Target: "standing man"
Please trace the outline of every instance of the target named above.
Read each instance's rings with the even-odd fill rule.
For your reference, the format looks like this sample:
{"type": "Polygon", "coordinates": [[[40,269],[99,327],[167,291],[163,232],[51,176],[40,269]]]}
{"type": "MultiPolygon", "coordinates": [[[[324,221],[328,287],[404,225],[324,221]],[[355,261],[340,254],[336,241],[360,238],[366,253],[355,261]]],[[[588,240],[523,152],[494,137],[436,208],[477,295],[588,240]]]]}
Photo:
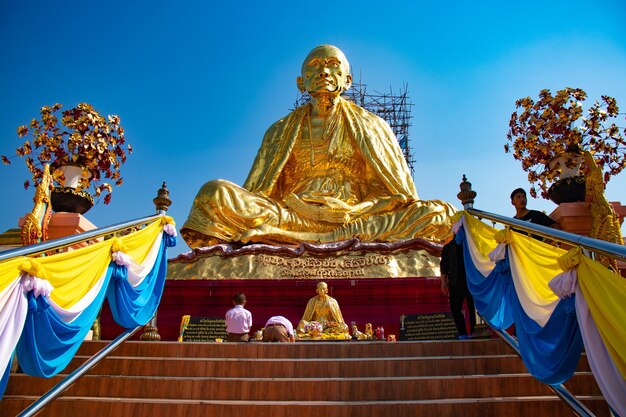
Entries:
{"type": "Polygon", "coordinates": [[[560,229],[559,224],[541,211],[527,209],[527,200],[526,191],[521,188],[516,188],[511,194],[511,204],[515,207],[516,211],[514,218],[519,220],[528,221],[532,223],[550,227],[557,229],[560,229]]]}
{"type": "Polygon", "coordinates": [[[236,293],[233,298],[234,307],[227,311],[225,318],[227,335],[227,342],[249,342],[249,334],[252,324],[252,316],[250,312],[244,308],[246,301],[246,296],[242,293],[236,293]]]}
{"type": "Polygon", "coordinates": [[[283,316],[272,316],[267,322],[263,331],[263,342],[295,342],[295,333],[291,322],[283,316]]]}
{"type": "Polygon", "coordinates": [[[467,339],[471,338],[476,326],[476,314],[473,297],[468,289],[463,254],[463,249],[461,245],[457,244],[454,238],[443,247],[440,268],[441,266],[441,292],[449,296],[450,309],[458,332],[458,339],[467,339]],[[468,336],[465,318],[462,312],[463,301],[466,299],[469,316],[470,332],[468,336]]]}

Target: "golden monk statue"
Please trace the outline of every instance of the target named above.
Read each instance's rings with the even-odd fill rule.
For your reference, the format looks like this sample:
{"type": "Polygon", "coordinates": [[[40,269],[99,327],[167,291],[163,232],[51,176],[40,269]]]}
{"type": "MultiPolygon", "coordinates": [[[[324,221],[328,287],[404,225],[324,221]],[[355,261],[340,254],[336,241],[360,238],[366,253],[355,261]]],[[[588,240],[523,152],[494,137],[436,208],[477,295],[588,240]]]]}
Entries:
{"type": "Polygon", "coordinates": [[[225,180],[208,181],[198,192],[181,233],[190,247],[202,247],[223,242],[296,244],[300,242],[334,242],[356,237],[363,241],[389,242],[418,237],[441,242],[451,236],[449,218],[456,210],[444,201],[419,201],[410,172],[393,132],[384,120],[340,96],[352,83],[348,60],[338,48],[326,44],[313,49],[305,59],[297,83],[300,90],[310,93],[311,100],[271,126],[265,136],[243,188],[225,180]]]}
{"type": "Polygon", "coordinates": [[[324,282],[318,282],[316,289],[317,295],[309,300],[302,318],[298,325],[296,330],[297,334],[300,339],[312,338],[319,339],[350,339],[348,327],[343,318],[337,301],[328,295],[328,285],[324,282]]]}

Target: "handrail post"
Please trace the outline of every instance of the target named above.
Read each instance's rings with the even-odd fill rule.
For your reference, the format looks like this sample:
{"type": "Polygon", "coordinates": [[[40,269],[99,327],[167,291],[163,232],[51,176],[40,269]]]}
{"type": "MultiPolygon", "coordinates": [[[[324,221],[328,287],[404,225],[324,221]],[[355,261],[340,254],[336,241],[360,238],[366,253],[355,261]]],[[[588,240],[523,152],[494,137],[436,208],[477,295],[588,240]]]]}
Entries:
{"type": "Polygon", "coordinates": [[[477,193],[471,189],[472,184],[468,181],[465,174],[462,175],[462,181],[459,185],[461,191],[457,194],[457,198],[462,202],[464,209],[468,209],[473,208],[474,198],[476,197],[477,193]]]}
{"type": "MultiPolygon", "coordinates": [[[[173,203],[169,197],[169,192],[164,181],[161,187],[158,191],[157,196],[153,200],[157,214],[165,215],[169,207],[173,203]]],[[[160,341],[161,337],[158,332],[157,323],[157,319],[158,309],[154,315],[146,325],[145,325],[143,334],[140,336],[140,340],[145,341],[160,341]]]]}

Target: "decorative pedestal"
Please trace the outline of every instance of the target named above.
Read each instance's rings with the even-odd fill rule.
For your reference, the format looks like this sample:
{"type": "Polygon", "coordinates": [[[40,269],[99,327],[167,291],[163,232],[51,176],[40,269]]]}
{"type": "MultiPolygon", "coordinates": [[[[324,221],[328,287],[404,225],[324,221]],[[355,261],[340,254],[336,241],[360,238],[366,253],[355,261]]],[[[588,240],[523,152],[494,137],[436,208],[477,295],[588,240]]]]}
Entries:
{"type": "MultiPolygon", "coordinates": [[[[363,243],[356,240],[317,245],[304,243],[297,247],[254,245],[239,247],[228,245],[216,245],[189,252],[169,261],[168,276],[159,309],[159,332],[163,340],[177,340],[182,316],[187,315],[194,317],[223,318],[227,310],[232,307],[232,297],[238,291],[247,295],[246,308],[251,311],[253,318],[252,333],[260,329],[271,316],[281,315],[289,319],[295,327],[302,317],[308,300],[316,295],[316,285],[319,280],[328,283],[329,295],[338,301],[344,319],[349,326],[353,320],[362,332],[366,323],[372,323],[374,328],[384,327],[385,333],[399,336],[401,316],[445,312],[449,311],[448,298],[441,293],[439,274],[439,256],[442,246],[418,239],[394,243],[363,243]]],[[[112,338],[119,333],[107,308],[102,311],[103,339],[112,338]]]]}
{"type": "MultiPolygon", "coordinates": [[[[580,235],[589,236],[592,225],[592,220],[590,211],[585,202],[577,202],[573,203],[561,203],[549,216],[558,223],[562,230],[580,235]]],[[[619,202],[612,202],[610,203],[618,216],[621,225],[626,215],[626,207],[619,202]]]]}
{"type": "Polygon", "coordinates": [[[331,279],[389,278],[416,277],[438,277],[441,246],[422,239],[414,239],[391,243],[367,243],[354,239],[326,244],[301,243],[299,247],[277,246],[262,244],[251,245],[237,248],[227,244],[221,244],[199,249],[180,255],[168,263],[167,279],[204,279],[211,280],[234,279],[253,279],[286,280],[305,279],[317,281],[331,279]]]}
{"type": "MultiPolygon", "coordinates": [[[[59,212],[61,213],[52,213],[48,227],[48,240],[56,239],[73,235],[91,230],[96,229],[96,226],[83,216],[81,214],[75,213],[59,212]]],[[[70,247],[70,250],[79,248],[87,245],[87,243],[79,243],[70,247]]],[[[18,224],[20,228],[24,222],[24,217],[20,218],[18,224]]]]}
{"type": "MultiPolygon", "coordinates": [[[[561,203],[549,216],[558,223],[562,230],[573,233],[585,236],[589,236],[592,228],[592,220],[591,213],[585,202],[577,202],[573,203],[561,203]]],[[[620,227],[626,215],[626,207],[619,202],[610,202],[615,212],[619,216],[620,227]]],[[[618,261],[618,267],[622,276],[626,276],[626,263],[618,261]]]]}

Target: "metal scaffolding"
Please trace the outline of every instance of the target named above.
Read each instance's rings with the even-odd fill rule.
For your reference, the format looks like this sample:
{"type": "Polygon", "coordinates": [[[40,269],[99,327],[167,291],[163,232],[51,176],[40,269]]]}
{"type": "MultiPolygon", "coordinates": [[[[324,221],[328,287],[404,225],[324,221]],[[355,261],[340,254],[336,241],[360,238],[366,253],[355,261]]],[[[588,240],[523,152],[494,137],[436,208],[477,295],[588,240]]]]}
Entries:
{"type": "MultiPolygon", "coordinates": [[[[384,119],[390,126],[398,141],[412,175],[414,172],[414,161],[410,147],[409,132],[409,128],[411,125],[411,108],[413,105],[408,94],[408,87],[405,83],[398,94],[394,94],[391,88],[389,93],[382,93],[375,91],[372,93],[367,92],[366,84],[354,82],[349,90],[342,95],[346,99],[350,100],[362,107],[384,119]]],[[[310,101],[310,96],[305,92],[298,97],[295,103],[296,108],[310,101]]]]}

